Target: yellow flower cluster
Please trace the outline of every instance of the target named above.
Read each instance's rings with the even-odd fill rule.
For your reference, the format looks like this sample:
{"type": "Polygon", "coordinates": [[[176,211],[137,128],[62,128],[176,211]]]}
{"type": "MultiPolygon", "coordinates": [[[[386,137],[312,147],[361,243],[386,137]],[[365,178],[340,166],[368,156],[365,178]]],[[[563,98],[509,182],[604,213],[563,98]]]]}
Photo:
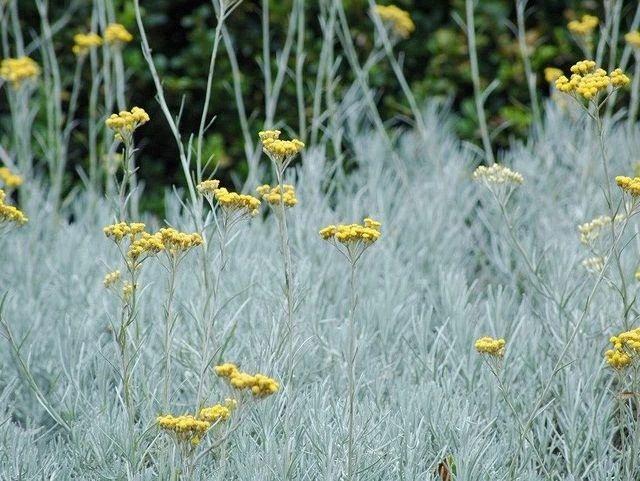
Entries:
{"type": "MultiPolygon", "coordinates": [[[[578,226],[578,230],[580,234],[580,240],[583,245],[591,245],[599,236],[602,230],[603,229],[612,223],[612,217],[604,215],[596,218],[591,221],[578,226]]],[[[618,214],[614,217],[615,223],[624,220],[625,216],[622,214],[618,214]]]]}
{"type": "Polygon", "coordinates": [[[601,92],[605,91],[610,85],[615,88],[623,87],[629,84],[630,80],[619,68],[614,70],[609,75],[603,68],[597,68],[595,61],[589,60],[583,60],[578,62],[571,67],[572,74],[570,79],[563,75],[556,80],[556,88],[560,91],[569,94],[576,94],[587,100],[593,99],[601,92]]]}
{"type": "Polygon", "coordinates": [[[384,6],[386,5],[376,5],[374,9],[375,11],[386,24],[387,22],[395,34],[403,38],[408,38],[415,29],[415,25],[411,18],[410,14],[394,5],[384,6]]]}
{"type": "Polygon", "coordinates": [[[610,338],[610,342],[613,348],[605,352],[605,359],[608,365],[614,369],[621,370],[630,365],[637,357],[640,351],[640,328],[636,328],[631,330],[623,332],[610,338]]]}
{"type": "Polygon", "coordinates": [[[257,192],[262,198],[264,200],[271,205],[275,205],[279,206],[282,201],[286,208],[295,206],[298,202],[296,195],[294,186],[286,183],[283,187],[281,196],[281,191],[280,186],[271,187],[271,186],[265,184],[256,188],[257,192]]]}
{"type": "Polygon", "coordinates": [[[617,176],[615,179],[618,186],[625,192],[635,197],[640,196],[640,177],[636,177],[632,178],[624,176],[617,176]]]}
{"type": "Polygon", "coordinates": [[[227,399],[224,404],[218,404],[208,407],[201,409],[198,418],[202,420],[207,422],[214,423],[218,421],[222,421],[226,420],[230,417],[231,413],[235,408],[238,402],[232,399],[227,399]]]}
{"type": "Polygon", "coordinates": [[[475,343],[475,348],[479,353],[497,357],[503,357],[506,343],[505,339],[495,339],[491,337],[486,336],[478,339],[475,343]]]}
{"type": "Polygon", "coordinates": [[[148,122],[151,119],[144,109],[138,107],[134,107],[129,111],[122,111],[117,114],[112,114],[106,121],[107,127],[115,131],[121,140],[125,138],[140,126],[148,122]]]}
{"type": "Polygon", "coordinates": [[[599,18],[591,15],[586,14],[582,16],[580,20],[573,20],[569,22],[567,26],[571,33],[575,35],[583,36],[587,36],[591,35],[599,23],[599,18]]]}
{"type": "Polygon", "coordinates": [[[161,428],[174,434],[179,440],[188,442],[195,446],[199,444],[204,435],[211,426],[210,422],[198,419],[192,415],[172,416],[174,415],[166,415],[157,417],[157,423],[161,428]]]}
{"type": "Polygon", "coordinates": [[[150,234],[146,232],[143,232],[140,238],[134,240],[131,244],[126,255],[134,262],[138,260],[142,257],[146,257],[155,255],[164,250],[165,246],[158,234],[150,234]]]}
{"type": "Polygon", "coordinates": [[[110,288],[117,284],[121,278],[121,273],[118,269],[114,271],[109,273],[105,275],[103,282],[104,287],[106,288],[110,288]]]}
{"type": "Polygon", "coordinates": [[[40,73],[40,68],[36,62],[29,57],[24,56],[17,58],[9,58],[3,59],[0,63],[0,78],[1,78],[11,83],[14,88],[19,88],[24,81],[32,80],[38,77],[40,73]]]}
{"type": "Polygon", "coordinates": [[[250,390],[255,397],[266,397],[273,394],[278,391],[279,387],[278,382],[271,378],[262,374],[256,374],[252,375],[239,370],[235,364],[229,363],[225,363],[215,367],[215,371],[218,376],[226,378],[233,387],[241,390],[245,389],[250,390]]]}
{"type": "Polygon", "coordinates": [[[172,228],[162,228],[155,235],[163,245],[166,251],[173,255],[177,255],[185,252],[192,248],[203,244],[203,238],[197,233],[188,234],[172,228]]]}
{"type": "Polygon", "coordinates": [[[519,173],[499,164],[495,163],[489,167],[485,166],[480,166],[473,172],[473,179],[476,181],[481,181],[492,184],[511,184],[518,185],[524,182],[523,176],[519,173]]]}
{"type": "Polygon", "coordinates": [[[23,184],[23,179],[20,175],[12,173],[9,168],[5,167],[0,167],[0,183],[4,184],[8,188],[14,188],[18,187],[23,184]]]}
{"type": "Polygon", "coordinates": [[[129,32],[126,29],[122,24],[116,23],[112,23],[107,26],[104,33],[104,39],[107,44],[111,44],[115,45],[132,42],[134,36],[129,32]]]}
{"type": "Polygon", "coordinates": [[[216,179],[212,179],[210,180],[206,180],[200,183],[196,186],[196,190],[202,195],[207,198],[211,199],[215,196],[215,191],[219,188],[220,182],[216,179]]]}
{"type": "Polygon", "coordinates": [[[11,205],[5,203],[6,195],[4,191],[0,188],[0,224],[12,222],[18,225],[25,225],[28,221],[27,217],[17,208],[11,205]]]}
{"type": "Polygon", "coordinates": [[[217,188],[213,193],[216,200],[221,207],[230,211],[239,211],[253,215],[257,215],[260,202],[258,199],[250,195],[243,194],[239,194],[235,192],[230,192],[225,188],[217,188]]]}
{"type": "Polygon", "coordinates": [[[103,228],[104,234],[109,238],[113,239],[117,244],[127,236],[132,241],[140,234],[144,232],[145,227],[145,223],[131,223],[121,222],[119,223],[110,225],[103,228]]]}
{"type": "Polygon", "coordinates": [[[630,45],[635,48],[640,49],[640,31],[634,31],[627,33],[624,38],[626,42],[630,45]]]}
{"type": "Polygon", "coordinates": [[[602,256],[595,256],[587,258],[582,261],[582,265],[588,273],[595,274],[600,274],[604,268],[605,260],[602,256]]]}
{"type": "Polygon", "coordinates": [[[320,230],[319,233],[323,240],[335,240],[343,244],[364,244],[368,245],[377,241],[381,235],[381,223],[370,218],[365,218],[362,224],[346,224],[330,225],[320,230]]]}
{"type": "Polygon", "coordinates": [[[555,82],[557,79],[563,75],[563,73],[561,69],[553,67],[548,67],[544,69],[544,77],[546,81],[546,82],[551,83],[555,82]]]}
{"type": "Polygon", "coordinates": [[[123,285],[122,290],[122,294],[124,299],[127,300],[131,298],[135,289],[137,288],[137,285],[130,282],[127,282],[123,285]]]}
{"type": "Polygon", "coordinates": [[[87,54],[91,49],[102,45],[103,40],[98,34],[91,32],[86,34],[82,33],[75,34],[73,38],[74,42],[72,49],[73,53],[77,56],[81,56],[87,54]]]}
{"type": "Polygon", "coordinates": [[[283,140],[279,138],[281,133],[279,130],[269,130],[259,132],[259,137],[262,144],[264,153],[268,155],[274,162],[281,164],[287,164],[305,147],[304,143],[297,139],[289,140],[283,140]]]}

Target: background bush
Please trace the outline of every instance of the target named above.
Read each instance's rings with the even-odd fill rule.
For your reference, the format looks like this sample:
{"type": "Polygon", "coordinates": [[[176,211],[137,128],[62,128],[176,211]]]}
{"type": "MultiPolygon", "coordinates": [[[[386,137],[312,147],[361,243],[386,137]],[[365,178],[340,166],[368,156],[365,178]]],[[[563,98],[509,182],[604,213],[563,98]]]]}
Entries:
{"type": "MultiPolygon", "coordinates": [[[[404,52],[403,69],[418,100],[439,99],[451,101],[455,118],[453,128],[462,139],[480,143],[469,67],[466,36],[454,19],[456,14],[464,18],[464,0],[396,0],[396,4],[411,13],[417,27],[412,36],[398,45],[397,50],[404,52]]],[[[186,132],[196,131],[205,88],[209,58],[216,20],[210,0],[155,0],[142,3],[149,37],[172,111],[176,112],[184,98],[183,127],[186,132]]],[[[515,22],[515,6],[512,0],[482,0],[476,4],[476,26],[482,83],[486,85],[496,78],[501,82],[486,104],[489,126],[497,132],[493,142],[497,148],[507,146],[512,138],[525,138],[530,125],[529,98],[517,41],[512,29],[515,22]]],[[[546,66],[568,67],[581,55],[566,28],[566,22],[585,13],[603,15],[602,2],[542,0],[530,3],[527,20],[527,37],[541,95],[547,92],[542,72],[546,66]]],[[[224,51],[218,57],[210,111],[218,116],[207,138],[208,149],[222,169],[217,175],[229,180],[243,178],[247,169],[230,79],[231,67],[224,51]]],[[[244,98],[254,130],[262,128],[260,111],[264,103],[262,75],[258,59],[261,53],[261,1],[245,1],[229,19],[228,27],[235,40],[235,49],[240,65],[244,98]]],[[[182,182],[173,139],[165,123],[157,122],[141,144],[141,177],[146,182],[145,207],[158,213],[162,212],[162,198],[165,187],[182,182]]],[[[392,126],[405,126],[410,112],[387,62],[383,60],[372,69],[369,81],[378,94],[377,100],[383,117],[392,126]]],[[[124,52],[132,105],[143,104],[153,118],[161,118],[157,103],[148,101],[156,94],[140,50],[135,43],[127,47],[124,52]]],[[[344,0],[353,35],[362,59],[370,52],[373,40],[373,24],[368,18],[368,0],[344,0]]],[[[312,80],[323,37],[317,21],[318,1],[306,1],[305,71],[312,80]]],[[[292,0],[282,0],[270,4],[273,50],[281,49],[292,4],[292,0]]],[[[276,116],[288,125],[296,125],[295,90],[293,82],[285,82],[276,116]]],[[[73,33],[87,30],[88,23],[74,20],[89,18],[87,9],[78,1],[72,21],[63,34],[71,46],[73,33]]],[[[131,1],[116,0],[117,19],[137,35],[131,1]]],[[[38,27],[38,16],[30,2],[20,2],[25,26],[38,27]]],[[[84,162],[81,142],[71,154],[69,188],[78,181],[73,167],[84,162]]],[[[635,7],[635,1],[628,0],[624,2],[621,31],[625,32],[635,7]]],[[[57,12],[68,6],[67,1],[51,0],[50,11],[57,12]]],[[[346,88],[352,79],[350,70],[342,68],[342,85],[346,88]]],[[[66,57],[71,69],[73,60],[69,50],[66,57]]],[[[59,43],[60,53],[71,48],[59,43]]],[[[4,114],[0,125],[8,125],[4,114]]],[[[0,112],[6,112],[0,101],[0,112]]]]}

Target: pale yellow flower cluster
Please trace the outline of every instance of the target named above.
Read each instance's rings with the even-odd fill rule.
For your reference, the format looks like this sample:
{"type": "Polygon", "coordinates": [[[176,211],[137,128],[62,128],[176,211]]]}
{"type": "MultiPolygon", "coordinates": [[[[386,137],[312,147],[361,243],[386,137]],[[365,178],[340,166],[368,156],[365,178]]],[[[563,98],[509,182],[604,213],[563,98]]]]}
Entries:
{"type": "Polygon", "coordinates": [[[121,277],[121,273],[119,270],[115,270],[105,275],[103,282],[104,287],[108,289],[114,286],[120,281],[121,277]]]}
{"type": "Polygon", "coordinates": [[[222,404],[218,404],[208,407],[201,409],[198,418],[204,421],[211,423],[227,420],[230,416],[233,410],[237,406],[237,401],[231,399],[227,399],[224,405],[222,404]]]}
{"type": "Polygon", "coordinates": [[[265,131],[260,131],[258,135],[262,144],[263,150],[265,154],[278,164],[285,166],[299,153],[300,153],[306,145],[298,139],[288,140],[280,139],[281,132],[278,130],[269,130],[265,131]]]}
{"type": "Polygon", "coordinates": [[[9,168],[5,167],[0,167],[0,183],[6,187],[12,189],[18,187],[23,184],[23,179],[20,175],[12,173],[9,168]]]}
{"type": "Polygon", "coordinates": [[[206,180],[200,183],[196,187],[196,189],[200,195],[202,195],[210,200],[214,197],[215,191],[219,188],[220,182],[216,179],[212,179],[210,180],[206,180]]]}
{"type": "Polygon", "coordinates": [[[274,187],[265,184],[265,185],[260,186],[256,189],[258,194],[269,204],[275,206],[279,206],[282,202],[285,207],[294,207],[298,202],[294,186],[289,184],[283,185],[282,193],[279,185],[274,187]]]}
{"type": "Polygon", "coordinates": [[[627,367],[637,358],[640,351],[640,328],[636,328],[631,330],[623,332],[610,338],[610,342],[613,348],[605,352],[605,360],[609,366],[617,370],[621,370],[627,367]]]}
{"type": "Polygon", "coordinates": [[[6,203],[6,193],[0,188],[0,225],[7,223],[12,223],[20,226],[25,224],[29,221],[22,211],[15,207],[6,203]]]}
{"type": "Polygon", "coordinates": [[[589,14],[585,14],[578,20],[573,20],[569,22],[567,26],[570,32],[575,35],[582,36],[586,37],[591,35],[599,23],[598,17],[589,14]]]}
{"type": "Polygon", "coordinates": [[[500,164],[495,163],[489,167],[485,166],[481,166],[477,167],[473,174],[473,179],[476,181],[481,181],[490,184],[495,184],[499,185],[508,184],[519,185],[523,183],[524,179],[522,175],[500,164]]]}
{"type": "Polygon", "coordinates": [[[122,111],[117,114],[112,114],[105,122],[107,127],[116,132],[116,138],[123,140],[130,138],[132,132],[149,121],[151,119],[144,109],[138,107],[134,107],[129,111],[122,111]]]}
{"type": "Polygon", "coordinates": [[[636,177],[632,178],[624,176],[617,176],[615,179],[618,186],[625,192],[629,194],[634,197],[640,196],[640,177],[636,177]]]}
{"type": "MultiPolygon", "coordinates": [[[[588,222],[582,224],[577,227],[580,234],[580,240],[583,245],[591,245],[599,236],[603,229],[612,223],[612,218],[611,216],[602,215],[588,222]]],[[[624,220],[625,216],[622,214],[617,214],[613,219],[616,223],[624,220]]]]}
{"type": "Polygon", "coordinates": [[[114,23],[107,25],[107,26],[104,32],[104,39],[107,44],[118,45],[131,42],[133,39],[133,35],[121,24],[117,23],[114,23]]]}
{"type": "Polygon", "coordinates": [[[614,88],[619,88],[628,85],[630,80],[620,69],[616,69],[608,74],[603,68],[597,68],[596,62],[592,60],[583,60],[578,62],[571,67],[572,74],[570,79],[563,75],[558,78],[555,84],[557,89],[562,92],[575,95],[588,100],[594,99],[598,94],[607,90],[610,85],[614,88]]]}
{"type": "Polygon", "coordinates": [[[34,60],[26,56],[16,58],[7,58],[0,61],[0,78],[11,83],[14,88],[17,89],[26,81],[35,80],[40,74],[40,68],[34,60]]]}
{"type": "Polygon", "coordinates": [[[602,256],[594,256],[585,259],[582,261],[582,265],[588,273],[595,274],[600,274],[604,268],[605,260],[602,256]]]}
{"type": "Polygon", "coordinates": [[[496,339],[488,336],[477,339],[475,343],[475,348],[479,353],[484,354],[491,356],[498,357],[502,357],[504,354],[506,342],[504,338],[496,339]]]}
{"type": "Polygon", "coordinates": [[[110,225],[103,228],[103,233],[109,238],[113,239],[117,244],[126,237],[130,238],[131,241],[135,240],[137,235],[143,233],[146,227],[144,223],[131,223],[122,222],[110,225]]]}
{"type": "Polygon", "coordinates": [[[346,224],[330,225],[318,231],[323,240],[335,240],[342,244],[348,245],[351,244],[363,244],[367,245],[372,244],[380,238],[381,234],[381,223],[370,218],[365,218],[362,224],[346,224]]]}
{"type": "Polygon", "coordinates": [[[87,33],[79,33],[73,36],[74,44],[72,48],[73,53],[77,56],[82,56],[87,54],[91,49],[99,46],[103,44],[103,40],[98,34],[91,32],[87,33]]]}
{"type": "Polygon", "coordinates": [[[627,33],[624,38],[627,43],[634,48],[639,49],[640,49],[640,30],[639,32],[638,30],[627,33]]]}
{"type": "Polygon", "coordinates": [[[415,29],[415,25],[408,11],[405,11],[394,5],[384,6],[386,5],[375,5],[374,10],[376,14],[380,16],[381,20],[387,24],[395,34],[402,38],[408,38],[415,29]]]}
{"type": "Polygon", "coordinates": [[[273,394],[278,391],[279,387],[278,382],[271,378],[262,374],[256,374],[252,375],[239,370],[235,364],[229,363],[225,363],[215,367],[216,374],[221,377],[226,378],[233,387],[240,390],[250,390],[254,396],[262,398],[273,394]]]}

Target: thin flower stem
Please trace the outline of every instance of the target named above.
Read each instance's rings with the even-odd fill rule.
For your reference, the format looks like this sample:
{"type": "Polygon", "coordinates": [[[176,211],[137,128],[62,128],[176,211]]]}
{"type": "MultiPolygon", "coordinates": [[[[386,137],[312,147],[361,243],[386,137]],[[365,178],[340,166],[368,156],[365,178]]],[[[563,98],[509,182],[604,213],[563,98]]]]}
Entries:
{"type": "Polygon", "coordinates": [[[163,409],[168,413],[169,405],[169,392],[171,373],[171,342],[173,326],[173,314],[172,309],[175,292],[175,282],[178,263],[175,257],[171,255],[169,269],[169,278],[167,286],[167,299],[165,307],[164,340],[164,372],[163,395],[163,409]]]}
{"type": "Polygon", "coordinates": [[[346,480],[350,481],[354,479],[355,462],[354,447],[354,435],[355,393],[356,389],[355,382],[355,367],[356,345],[355,318],[355,312],[357,304],[356,269],[356,261],[351,261],[350,284],[350,304],[349,311],[347,364],[348,378],[348,433],[347,466],[347,473],[346,480]]]}

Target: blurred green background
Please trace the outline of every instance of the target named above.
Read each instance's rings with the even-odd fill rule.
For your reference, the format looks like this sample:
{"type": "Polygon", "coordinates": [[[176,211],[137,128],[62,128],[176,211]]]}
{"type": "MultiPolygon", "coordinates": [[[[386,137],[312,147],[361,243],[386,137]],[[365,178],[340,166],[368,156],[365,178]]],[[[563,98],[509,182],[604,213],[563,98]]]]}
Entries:
{"type": "MultiPolygon", "coordinates": [[[[396,46],[396,53],[402,53],[404,71],[419,101],[431,98],[450,100],[455,116],[455,127],[461,138],[480,144],[479,140],[465,35],[454,19],[455,12],[464,18],[464,0],[398,0],[393,3],[410,12],[417,27],[413,35],[396,46]]],[[[184,97],[185,105],[181,128],[184,133],[197,131],[216,19],[210,0],[142,0],[145,24],[171,109],[176,113],[184,97]]],[[[531,118],[528,94],[519,49],[514,32],[515,4],[514,0],[480,0],[476,8],[477,43],[483,84],[499,79],[499,86],[489,98],[486,107],[490,129],[506,126],[494,139],[496,149],[506,145],[514,138],[521,138],[527,134],[531,118]]],[[[143,128],[139,137],[141,177],[146,183],[144,205],[149,210],[160,212],[165,187],[183,182],[174,142],[154,99],[155,91],[138,43],[134,42],[124,49],[125,63],[129,73],[128,92],[132,104],[144,107],[155,121],[143,128]]],[[[526,24],[533,68],[538,75],[539,94],[545,98],[549,92],[542,72],[546,66],[568,67],[582,56],[566,28],[567,21],[586,13],[602,16],[602,2],[584,1],[536,0],[530,2],[526,24]]],[[[235,103],[233,99],[229,61],[223,46],[217,63],[210,111],[218,116],[207,136],[207,154],[213,154],[220,167],[219,178],[242,178],[246,170],[242,140],[235,103]]],[[[263,77],[259,63],[262,48],[261,2],[245,0],[228,21],[228,27],[234,38],[242,75],[244,100],[255,132],[263,127],[263,77]]],[[[394,126],[408,125],[401,118],[410,111],[388,64],[383,60],[371,70],[370,83],[379,93],[379,105],[384,119],[394,126]]],[[[373,41],[373,25],[368,15],[368,2],[364,0],[344,0],[353,36],[363,58],[370,52],[373,41]]],[[[309,99],[322,40],[317,18],[317,1],[306,0],[306,53],[305,68],[309,81],[309,99]]],[[[272,51],[281,49],[293,0],[271,1],[272,51]]],[[[294,83],[288,80],[284,87],[276,117],[291,126],[298,125],[294,83]]],[[[131,0],[116,0],[119,21],[138,37],[131,0]]],[[[59,53],[71,70],[74,60],[68,48],[73,33],[88,30],[88,22],[75,22],[62,35],[68,37],[67,45],[61,45],[59,53]]],[[[27,2],[19,2],[26,23],[37,29],[37,16],[27,2]]],[[[627,1],[623,10],[623,33],[636,6],[636,1],[627,1]]],[[[80,148],[70,163],[70,183],[74,183],[73,164],[83,162],[80,148]]],[[[74,14],[75,19],[89,18],[87,7],[74,14]]],[[[52,0],[50,9],[63,8],[67,1],[52,0]]],[[[341,86],[349,86],[348,70],[343,68],[341,86]]]]}

